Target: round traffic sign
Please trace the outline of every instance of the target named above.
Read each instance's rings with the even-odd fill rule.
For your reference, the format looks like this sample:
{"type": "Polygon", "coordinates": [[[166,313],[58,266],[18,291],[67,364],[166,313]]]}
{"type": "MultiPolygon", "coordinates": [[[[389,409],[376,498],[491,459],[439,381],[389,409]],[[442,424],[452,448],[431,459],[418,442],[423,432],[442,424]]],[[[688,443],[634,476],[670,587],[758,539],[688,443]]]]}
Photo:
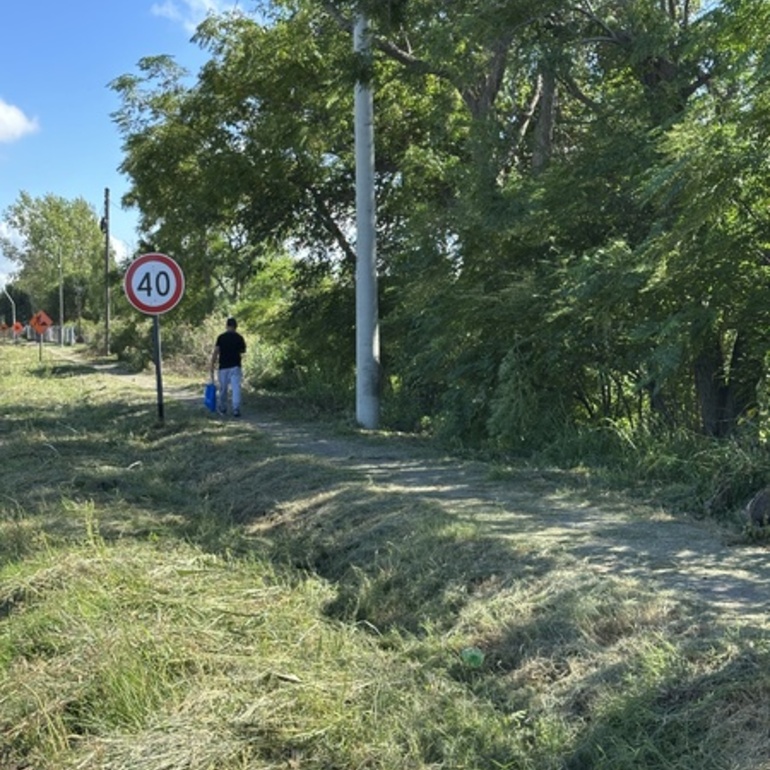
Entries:
{"type": "Polygon", "coordinates": [[[124,279],[124,289],[129,302],[141,312],[151,315],[160,315],[175,307],[181,299],[184,291],[184,278],[181,268],[173,259],[164,254],[150,253],[136,258],[129,266],[124,279]]]}

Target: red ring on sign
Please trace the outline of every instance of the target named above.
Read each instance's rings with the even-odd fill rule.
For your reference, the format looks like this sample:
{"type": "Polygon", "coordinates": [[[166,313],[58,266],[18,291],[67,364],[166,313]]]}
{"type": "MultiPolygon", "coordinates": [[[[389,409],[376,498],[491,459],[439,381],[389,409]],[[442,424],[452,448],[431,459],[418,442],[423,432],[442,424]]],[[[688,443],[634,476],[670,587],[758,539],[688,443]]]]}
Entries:
{"type": "Polygon", "coordinates": [[[184,276],[180,267],[173,259],[164,254],[156,253],[148,253],[136,258],[129,266],[124,279],[124,290],[129,301],[140,312],[151,315],[160,315],[170,310],[178,304],[184,292],[185,285],[184,276]],[[158,263],[167,268],[173,274],[175,281],[174,291],[165,301],[157,305],[149,304],[137,296],[133,284],[134,277],[138,269],[152,263],[158,263]]]}

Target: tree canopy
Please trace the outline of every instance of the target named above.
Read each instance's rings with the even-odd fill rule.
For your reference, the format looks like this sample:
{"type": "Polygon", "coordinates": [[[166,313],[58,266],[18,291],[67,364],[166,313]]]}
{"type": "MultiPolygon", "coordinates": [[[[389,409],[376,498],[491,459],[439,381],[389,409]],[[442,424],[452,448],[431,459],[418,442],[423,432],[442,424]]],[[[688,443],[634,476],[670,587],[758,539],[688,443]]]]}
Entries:
{"type": "Polygon", "coordinates": [[[768,249],[767,161],[770,58],[770,9],[759,0],[701,3],[696,0],[546,0],[393,0],[360,4],[342,0],[278,0],[262,3],[259,18],[240,13],[209,17],[195,37],[211,58],[192,78],[167,57],[150,57],[113,83],[122,103],[114,118],[124,140],[123,170],[132,182],[124,203],[138,207],[146,244],[161,243],[181,261],[195,296],[185,312],[202,316],[224,301],[264,307],[264,273],[285,276],[277,312],[266,313],[259,333],[285,349],[287,371],[313,371],[333,388],[350,383],[353,363],[354,190],[353,85],[361,75],[371,79],[375,95],[376,185],[386,407],[391,422],[410,428],[429,420],[459,440],[492,440],[505,447],[534,446],[558,439],[559,434],[621,422],[633,430],[685,427],[721,438],[744,426],[759,433],[766,373],[768,249]],[[351,38],[352,17],[361,6],[372,16],[375,56],[371,71],[355,58],[351,38]]]}
{"type": "Polygon", "coordinates": [[[4,213],[3,218],[13,236],[0,236],[0,249],[16,267],[13,287],[29,296],[30,307],[47,310],[50,315],[58,317],[60,283],[64,286],[62,315],[65,321],[73,321],[82,317],[96,320],[104,315],[104,237],[101,231],[99,218],[92,206],[83,199],[69,200],[51,193],[37,199],[23,190],[15,201],[4,213]]]}

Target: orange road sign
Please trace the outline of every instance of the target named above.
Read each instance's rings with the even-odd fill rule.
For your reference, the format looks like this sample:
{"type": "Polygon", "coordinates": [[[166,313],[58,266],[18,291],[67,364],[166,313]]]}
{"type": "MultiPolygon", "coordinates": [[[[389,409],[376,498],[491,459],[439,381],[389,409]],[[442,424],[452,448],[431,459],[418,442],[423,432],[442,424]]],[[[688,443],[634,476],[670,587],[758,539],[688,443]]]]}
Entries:
{"type": "Polygon", "coordinates": [[[40,335],[44,334],[47,329],[53,325],[53,321],[45,312],[41,310],[30,319],[30,324],[35,331],[40,335]]]}

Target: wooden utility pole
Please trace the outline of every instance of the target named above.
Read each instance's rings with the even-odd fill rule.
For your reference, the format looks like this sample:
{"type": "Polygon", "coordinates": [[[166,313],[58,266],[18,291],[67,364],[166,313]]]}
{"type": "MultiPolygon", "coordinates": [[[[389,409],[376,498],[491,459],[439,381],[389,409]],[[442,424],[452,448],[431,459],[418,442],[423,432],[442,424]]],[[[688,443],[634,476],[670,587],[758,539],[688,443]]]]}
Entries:
{"type": "Polygon", "coordinates": [[[105,335],[104,352],[105,356],[110,356],[110,297],[109,274],[110,239],[109,216],[109,201],[110,195],[109,188],[105,188],[104,205],[104,215],[102,221],[102,228],[105,238],[104,274],[105,294],[105,335]]]}
{"type": "Polygon", "coordinates": [[[15,343],[17,335],[16,324],[17,319],[16,316],[16,304],[14,300],[7,290],[5,286],[3,286],[3,291],[5,294],[11,305],[12,311],[12,338],[15,343]]]}
{"type": "Polygon", "coordinates": [[[375,207],[373,101],[371,86],[371,44],[366,16],[361,10],[357,16],[354,29],[354,51],[367,66],[361,68],[364,74],[355,85],[356,212],[357,237],[356,242],[356,414],[358,423],[368,429],[376,429],[379,421],[380,361],[376,257],[376,216],[375,207]]]}
{"type": "Polygon", "coordinates": [[[64,346],[64,292],[63,287],[64,283],[63,278],[63,268],[61,247],[59,247],[58,252],[59,291],[59,342],[60,346],[64,346]]]}

